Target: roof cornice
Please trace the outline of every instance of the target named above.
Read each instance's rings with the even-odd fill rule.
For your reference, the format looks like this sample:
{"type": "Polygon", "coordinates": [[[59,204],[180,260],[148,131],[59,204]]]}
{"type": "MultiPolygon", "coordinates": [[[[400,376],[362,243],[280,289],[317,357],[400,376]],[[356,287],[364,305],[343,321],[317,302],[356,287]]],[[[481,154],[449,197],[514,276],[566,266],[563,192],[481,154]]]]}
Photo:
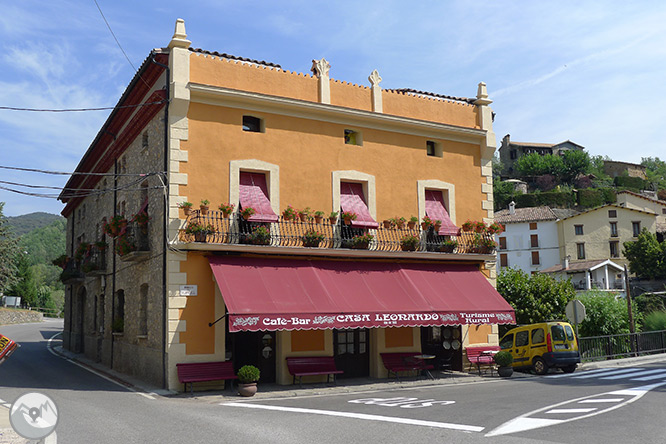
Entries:
{"type": "Polygon", "coordinates": [[[478,143],[485,138],[486,131],[479,129],[452,125],[397,116],[344,107],[270,95],[202,84],[189,83],[191,101],[199,103],[264,112],[348,125],[402,133],[437,138],[445,138],[456,141],[470,143],[478,143]]]}

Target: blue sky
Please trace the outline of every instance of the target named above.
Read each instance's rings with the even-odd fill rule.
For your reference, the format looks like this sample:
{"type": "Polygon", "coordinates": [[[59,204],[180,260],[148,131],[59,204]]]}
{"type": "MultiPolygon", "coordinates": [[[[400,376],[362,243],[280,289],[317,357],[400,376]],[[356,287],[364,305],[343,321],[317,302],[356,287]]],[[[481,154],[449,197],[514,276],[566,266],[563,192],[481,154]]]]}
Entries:
{"type": "MultiPolygon", "coordinates": [[[[134,67],[138,68],[152,48],[166,46],[173,34],[175,19],[184,18],[192,46],[277,63],[289,71],[309,72],[312,59],[324,57],[331,63],[331,78],[367,85],[371,70],[378,69],[384,88],[410,88],[457,96],[475,96],[478,82],[486,82],[496,116],[494,127],[499,142],[509,132],[513,140],[554,143],[569,139],[584,146],[590,154],[608,156],[615,160],[639,163],[642,157],[666,157],[663,130],[666,64],[666,3],[651,1],[434,1],[406,2],[382,0],[320,2],[294,0],[249,2],[217,0],[178,2],[145,0],[136,2],[97,0],[134,67]]],[[[135,71],[117,46],[93,0],[48,2],[24,0],[4,5],[0,20],[0,106],[43,108],[80,108],[114,106],[135,71]]],[[[78,113],[34,113],[0,110],[0,165],[72,172],[107,116],[109,111],[78,113]]],[[[4,215],[12,216],[38,211],[59,213],[63,206],[55,199],[26,197],[0,189],[0,201],[6,202],[4,215]]],[[[0,170],[0,180],[34,185],[63,186],[67,177],[0,170]]],[[[57,190],[39,190],[57,194],[57,190]]]]}

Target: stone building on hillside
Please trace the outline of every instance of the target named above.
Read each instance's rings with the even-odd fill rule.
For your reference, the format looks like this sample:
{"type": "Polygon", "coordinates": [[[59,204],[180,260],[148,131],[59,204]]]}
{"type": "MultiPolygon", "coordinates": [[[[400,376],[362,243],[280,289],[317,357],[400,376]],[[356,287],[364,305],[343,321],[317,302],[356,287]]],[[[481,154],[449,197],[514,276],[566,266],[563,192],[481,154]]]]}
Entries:
{"type": "MultiPolygon", "coordinates": [[[[458,232],[464,220],[493,221],[492,162],[495,145],[489,97],[482,82],[474,98],[460,98],[417,91],[382,89],[377,71],[370,73],[368,87],[331,79],[331,67],[325,59],[313,61],[311,74],[292,73],[273,63],[191,48],[181,19],[168,46],[151,51],[80,162],[60,198],[66,204],[68,261],[63,276],[66,286],[64,346],[125,373],[178,391],[177,363],[231,360],[236,368],[248,363],[258,366],[264,382],[293,383],[284,358],[294,356],[332,356],[345,376],[387,377],[381,353],[414,352],[435,355],[434,364],[462,369],[468,344],[497,344],[497,324],[515,322],[513,310],[494,289],[495,257],[487,248],[489,238],[458,232]],[[406,224],[401,217],[414,219],[424,225],[406,224]]],[[[198,388],[219,386],[216,382],[198,388]]]]}
{"type": "Polygon", "coordinates": [[[562,155],[564,152],[572,150],[584,150],[584,147],[568,140],[555,144],[524,142],[519,142],[511,141],[509,133],[502,140],[501,146],[498,151],[500,160],[504,166],[503,176],[510,178],[515,177],[514,165],[517,160],[524,155],[535,153],[542,155],[562,155]]]}

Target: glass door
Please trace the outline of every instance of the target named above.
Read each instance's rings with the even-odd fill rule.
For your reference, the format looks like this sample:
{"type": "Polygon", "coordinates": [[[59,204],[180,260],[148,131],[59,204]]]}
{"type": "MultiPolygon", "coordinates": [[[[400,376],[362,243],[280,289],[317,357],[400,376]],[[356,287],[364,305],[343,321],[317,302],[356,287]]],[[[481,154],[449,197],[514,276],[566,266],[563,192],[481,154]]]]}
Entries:
{"type": "Polygon", "coordinates": [[[345,372],[337,377],[342,378],[361,377],[369,375],[369,333],[367,329],[346,329],[344,330],[334,330],[334,339],[335,361],[338,369],[345,372]]]}
{"type": "Polygon", "coordinates": [[[425,327],[421,328],[421,344],[423,354],[434,355],[436,356],[434,363],[436,369],[462,371],[462,355],[461,330],[460,326],[438,326],[436,327],[425,327]]]}

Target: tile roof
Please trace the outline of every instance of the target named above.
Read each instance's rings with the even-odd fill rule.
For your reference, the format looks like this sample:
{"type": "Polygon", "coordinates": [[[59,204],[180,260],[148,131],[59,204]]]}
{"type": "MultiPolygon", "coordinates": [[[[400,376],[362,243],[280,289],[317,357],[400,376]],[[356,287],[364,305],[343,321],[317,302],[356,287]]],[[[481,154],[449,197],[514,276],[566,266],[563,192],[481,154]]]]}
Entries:
{"type": "Polygon", "coordinates": [[[592,260],[576,262],[570,262],[569,267],[565,269],[563,265],[559,264],[545,269],[540,272],[542,273],[550,273],[566,271],[567,272],[579,272],[588,270],[602,263],[607,261],[607,259],[602,259],[600,260],[592,260]]]}
{"type": "Polygon", "coordinates": [[[280,65],[271,62],[261,61],[232,55],[225,53],[220,53],[216,51],[212,51],[204,50],[200,48],[190,48],[188,49],[192,52],[215,56],[227,59],[241,61],[255,64],[259,65],[272,67],[282,69],[280,65]]]}
{"type": "Polygon", "coordinates": [[[409,88],[402,88],[400,89],[391,89],[386,91],[392,91],[392,92],[412,94],[432,97],[442,99],[464,102],[464,103],[473,104],[478,99],[472,98],[458,97],[438,94],[424,91],[420,91],[409,88]]]}
{"type": "Polygon", "coordinates": [[[604,205],[598,206],[572,215],[567,217],[562,218],[561,220],[569,219],[576,216],[587,213],[592,212],[604,208],[615,208],[624,210],[633,211],[645,214],[652,215],[656,216],[656,213],[649,211],[645,211],[637,209],[627,207],[616,204],[606,204],[604,205]]]}
{"type": "Polygon", "coordinates": [[[511,223],[532,222],[536,221],[557,220],[558,218],[551,208],[547,206],[538,207],[518,208],[515,209],[515,214],[510,214],[508,209],[495,212],[495,222],[504,224],[507,223],[511,223]]]}

